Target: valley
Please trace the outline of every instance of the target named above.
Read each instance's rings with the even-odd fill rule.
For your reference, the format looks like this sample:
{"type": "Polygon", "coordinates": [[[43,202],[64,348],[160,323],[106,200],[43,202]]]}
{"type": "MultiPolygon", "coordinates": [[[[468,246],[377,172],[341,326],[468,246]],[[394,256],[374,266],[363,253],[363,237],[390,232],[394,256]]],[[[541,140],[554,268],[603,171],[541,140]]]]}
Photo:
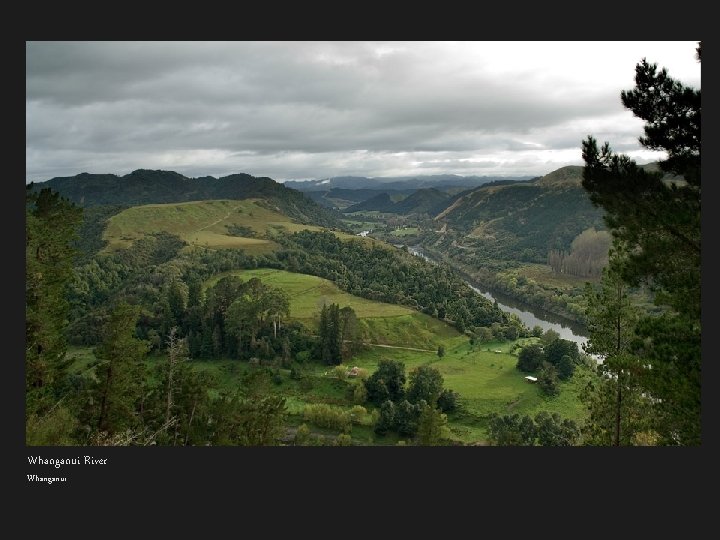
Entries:
{"type": "MultiPolygon", "coordinates": [[[[581,422],[585,413],[578,394],[593,370],[579,367],[577,378],[559,382],[561,390],[550,400],[516,368],[521,348],[541,341],[513,315],[497,309],[445,265],[431,264],[392,244],[422,238],[427,223],[411,221],[388,232],[389,244],[377,231],[393,221],[377,210],[337,218],[338,227],[327,228],[319,222],[287,215],[275,195],[255,197],[121,205],[89,214],[95,220],[95,240],[83,235],[80,248],[93,257],[78,266],[71,296],[70,353],[74,372],[90,385],[103,361],[93,344],[103,340],[100,330],[117,300],[136,302],[142,310],[134,334],[149,345],[144,371],[161,373],[167,358],[166,340],[172,326],[187,345],[188,368],[209,383],[205,414],[212,418],[216,408],[259,391],[269,400],[272,395],[286,403],[277,432],[306,434],[312,444],[330,444],[345,434],[352,445],[412,443],[415,427],[377,430],[382,404],[363,399],[368,379],[384,361],[401,367],[405,381],[420,367],[436,373],[452,403],[446,407],[443,433],[448,444],[487,444],[488,423],[493,414],[535,415],[542,410],[554,412],[569,420],[581,422]],[[331,429],[329,421],[312,420],[319,406],[335,407],[328,414],[344,418],[366,412],[351,428],[331,429]],[[337,342],[327,342],[325,322],[334,308],[341,314],[342,334],[337,342]],[[355,231],[368,226],[374,231],[363,238],[355,231]],[[360,371],[360,378],[342,374],[352,368],[360,371]],[[327,352],[325,343],[336,343],[336,353],[327,352]]],[[[449,198],[433,188],[433,197],[408,197],[403,208],[412,208],[413,200],[424,208],[449,198]]],[[[409,426],[418,422],[419,404],[401,401],[407,409],[409,426]]],[[[279,186],[278,197],[288,198],[279,186]]],[[[186,433],[188,441],[200,435],[186,433]]]]}

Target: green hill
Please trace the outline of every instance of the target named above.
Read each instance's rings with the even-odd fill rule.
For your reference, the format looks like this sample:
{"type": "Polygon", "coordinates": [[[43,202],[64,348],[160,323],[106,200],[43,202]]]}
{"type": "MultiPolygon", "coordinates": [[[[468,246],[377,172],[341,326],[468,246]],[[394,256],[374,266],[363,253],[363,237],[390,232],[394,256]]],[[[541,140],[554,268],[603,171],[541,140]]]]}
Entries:
{"type": "Polygon", "coordinates": [[[303,223],[342,228],[338,214],[317,204],[306,197],[302,193],[266,177],[256,177],[246,174],[234,174],[218,178],[210,177],[190,178],[172,171],[138,169],[121,177],[111,174],[92,174],[84,173],[71,177],[57,177],[44,182],[33,184],[34,190],[48,187],[77,204],[83,206],[110,205],[122,205],[127,206],[225,199],[235,200],[253,198],[261,198],[270,202],[286,215],[303,223]]]}
{"type": "Polygon", "coordinates": [[[347,207],[342,211],[345,213],[350,213],[362,211],[394,212],[393,211],[395,204],[387,192],[382,192],[362,202],[347,207]]]}
{"type": "Polygon", "coordinates": [[[236,275],[246,281],[254,277],[259,278],[264,284],[283,289],[290,297],[290,317],[301,322],[314,330],[317,324],[317,317],[323,304],[337,303],[340,307],[349,306],[354,310],[360,321],[361,338],[368,343],[435,350],[444,339],[455,337],[460,335],[453,327],[429,316],[404,306],[366,299],[344,292],[329,280],[310,275],[266,268],[257,269],[232,271],[216,275],[204,284],[209,287],[227,275],[236,275]]]}
{"type": "Polygon", "coordinates": [[[397,202],[392,209],[393,213],[405,215],[414,214],[429,214],[434,216],[445,208],[450,197],[447,193],[444,193],[434,188],[430,188],[419,190],[401,201],[397,202]]]}
{"type": "MultiPolygon", "coordinates": [[[[272,240],[277,234],[308,230],[319,231],[321,227],[304,224],[284,214],[263,199],[247,199],[243,200],[223,200],[203,201],[169,204],[152,204],[131,207],[109,218],[102,239],[107,243],[105,249],[111,251],[128,247],[138,238],[161,231],[177,235],[189,244],[214,248],[241,248],[253,253],[263,253],[271,251],[279,246],[272,240]]],[[[335,233],[342,238],[357,238],[340,232],[335,233]]]]}
{"type": "Polygon", "coordinates": [[[441,242],[449,239],[467,247],[485,251],[488,255],[500,259],[511,259],[545,263],[549,249],[569,250],[572,240],[586,228],[604,229],[601,210],[593,206],[584,190],[577,181],[574,168],[567,167],[535,182],[478,188],[464,194],[436,217],[436,221],[446,226],[441,242]]]}

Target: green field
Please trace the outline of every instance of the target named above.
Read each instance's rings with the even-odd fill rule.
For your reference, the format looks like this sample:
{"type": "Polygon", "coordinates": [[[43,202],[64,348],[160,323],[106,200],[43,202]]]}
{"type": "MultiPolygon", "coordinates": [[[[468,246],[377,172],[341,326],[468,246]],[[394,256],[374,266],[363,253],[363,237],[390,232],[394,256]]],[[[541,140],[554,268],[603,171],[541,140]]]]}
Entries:
{"type": "Polygon", "coordinates": [[[224,200],[204,201],[170,204],[154,204],[132,207],[110,218],[103,236],[108,243],[106,250],[112,250],[127,247],[135,240],[151,232],[165,231],[179,236],[191,244],[216,248],[242,248],[255,253],[261,253],[274,249],[278,246],[270,239],[279,232],[295,232],[301,230],[323,230],[319,226],[298,224],[278,210],[268,208],[266,202],[256,199],[224,200]],[[234,225],[248,227],[254,231],[256,237],[248,238],[228,234],[227,226],[234,225]]]}
{"type": "Polygon", "coordinates": [[[582,421],[585,416],[578,394],[584,385],[585,375],[580,368],[571,380],[560,384],[561,390],[559,395],[551,398],[545,397],[538,386],[527,382],[524,374],[516,369],[517,356],[509,352],[513,344],[526,341],[484,344],[473,346],[463,337],[444,340],[446,355],[441,359],[434,353],[425,353],[396,349],[369,349],[358,354],[351,363],[372,373],[381,358],[390,358],[404,362],[407,373],[421,365],[428,364],[439,370],[444,379],[444,386],[459,393],[463,411],[449,415],[450,425],[454,437],[465,442],[484,440],[487,434],[487,416],[492,413],[529,415],[533,416],[542,410],[559,413],[562,417],[582,421]]]}
{"type": "Polygon", "coordinates": [[[405,228],[393,230],[390,234],[394,236],[401,237],[415,235],[419,234],[419,228],[415,227],[405,227],[405,228]]]}
{"type": "MultiPolygon", "coordinates": [[[[373,372],[381,358],[390,358],[404,362],[407,373],[422,364],[431,364],[444,376],[445,387],[457,391],[461,397],[462,411],[449,416],[453,438],[466,442],[484,441],[486,437],[488,415],[492,413],[534,415],[543,410],[559,413],[563,417],[581,421],[585,414],[578,397],[584,378],[581,369],[570,381],[561,383],[562,390],[558,396],[551,398],[543,396],[538,386],[527,382],[524,374],[516,369],[517,350],[512,347],[537,339],[531,338],[510,342],[485,343],[473,346],[450,326],[428,316],[400,306],[376,302],[350,295],[339,290],[333,283],[318,277],[270,269],[258,269],[232,272],[246,280],[256,276],[267,284],[282,288],[291,296],[291,316],[308,324],[314,324],[312,313],[317,313],[324,302],[336,302],[342,306],[349,305],[356,311],[367,339],[376,345],[366,347],[348,363],[373,372]],[[442,359],[437,356],[436,351],[439,344],[445,345],[446,354],[442,359]]],[[[338,387],[318,382],[311,391],[293,395],[291,402],[295,408],[302,409],[302,403],[326,402],[350,407],[352,403],[337,393],[338,387]]],[[[325,366],[315,366],[314,378],[318,381],[325,381],[325,366]]],[[[205,284],[213,284],[225,273],[212,279],[205,284]]]]}
{"type": "Polygon", "coordinates": [[[360,327],[363,338],[371,343],[436,350],[441,340],[460,335],[452,327],[434,318],[406,307],[361,298],[342,291],[330,281],[319,277],[273,269],[253,269],[226,272],[218,275],[205,282],[205,287],[211,286],[224,276],[234,275],[246,280],[256,277],[268,285],[282,289],[290,296],[290,317],[314,328],[323,304],[337,303],[340,307],[351,306],[360,320],[360,327]]]}
{"type": "MultiPolygon", "coordinates": [[[[561,383],[561,393],[553,398],[543,397],[539,387],[525,381],[524,374],[515,369],[517,356],[508,352],[514,344],[524,342],[491,343],[473,347],[461,335],[442,340],[446,348],[446,355],[440,359],[436,353],[374,347],[368,347],[353,358],[347,365],[365,368],[371,375],[381,358],[391,358],[403,362],[408,376],[413,369],[426,363],[438,369],[444,378],[444,387],[460,393],[460,410],[448,415],[451,438],[466,443],[482,443],[486,441],[488,416],[492,413],[529,415],[533,416],[542,410],[559,413],[563,417],[582,422],[586,415],[578,396],[588,374],[580,367],[570,381],[561,383]]],[[[353,384],[360,384],[359,380],[340,380],[334,377],[331,367],[318,364],[308,364],[305,384],[290,378],[290,370],[278,369],[282,380],[280,385],[268,384],[267,391],[285,396],[289,415],[287,425],[295,427],[303,423],[302,413],[305,405],[324,403],[350,410],[353,405],[350,392],[353,384]]],[[[224,359],[225,360],[191,361],[195,369],[211,373],[221,389],[232,391],[239,387],[242,375],[256,368],[243,361],[224,359]]],[[[369,426],[353,426],[352,435],[356,444],[395,444],[399,436],[391,433],[384,437],[377,436],[369,426]]],[[[74,369],[78,372],[86,371],[88,364],[93,357],[91,349],[73,347],[67,354],[76,359],[74,369]]],[[[162,357],[152,357],[147,360],[148,366],[158,361],[162,357]]],[[[313,428],[312,432],[333,434],[329,431],[313,428]]],[[[372,410],[372,405],[363,404],[368,410],[372,410]]]]}

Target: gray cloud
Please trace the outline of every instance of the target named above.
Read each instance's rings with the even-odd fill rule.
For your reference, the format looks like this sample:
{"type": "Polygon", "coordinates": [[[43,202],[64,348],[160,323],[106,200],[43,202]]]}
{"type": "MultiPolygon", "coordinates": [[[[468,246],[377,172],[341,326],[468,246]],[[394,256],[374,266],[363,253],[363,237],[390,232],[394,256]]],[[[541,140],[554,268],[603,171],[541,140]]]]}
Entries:
{"type": "Polygon", "coordinates": [[[619,91],[632,86],[635,65],[643,56],[668,66],[671,74],[699,87],[699,67],[693,59],[695,42],[544,44],[522,43],[228,42],[28,42],[26,49],[26,175],[28,181],[84,172],[128,172],[137,168],[163,168],[191,175],[243,172],[280,179],[324,177],[349,174],[373,176],[422,172],[477,174],[543,174],[552,166],[578,162],[580,141],[590,133],[621,151],[638,152],[642,123],[621,107],[619,91]],[[588,59],[604,57],[604,65],[596,68],[588,59]]]}

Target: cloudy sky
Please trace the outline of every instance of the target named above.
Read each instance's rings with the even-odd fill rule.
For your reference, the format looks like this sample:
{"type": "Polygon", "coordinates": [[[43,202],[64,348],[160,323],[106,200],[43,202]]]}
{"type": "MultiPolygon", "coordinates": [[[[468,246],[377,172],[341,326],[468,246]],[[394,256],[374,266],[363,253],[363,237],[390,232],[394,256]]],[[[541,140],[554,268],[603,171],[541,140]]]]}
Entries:
{"type": "Polygon", "coordinates": [[[354,175],[374,177],[425,174],[498,175],[502,176],[541,175],[568,164],[582,164],[580,142],[589,134],[643,163],[664,157],[637,144],[643,124],[620,104],[620,91],[634,87],[634,67],[644,56],[689,86],[700,87],[700,65],[695,58],[696,42],[49,42],[26,43],[26,181],[40,181],[84,172],[126,174],[138,168],[172,170],[189,176],[222,175],[240,172],[282,180],[354,175]]]}

